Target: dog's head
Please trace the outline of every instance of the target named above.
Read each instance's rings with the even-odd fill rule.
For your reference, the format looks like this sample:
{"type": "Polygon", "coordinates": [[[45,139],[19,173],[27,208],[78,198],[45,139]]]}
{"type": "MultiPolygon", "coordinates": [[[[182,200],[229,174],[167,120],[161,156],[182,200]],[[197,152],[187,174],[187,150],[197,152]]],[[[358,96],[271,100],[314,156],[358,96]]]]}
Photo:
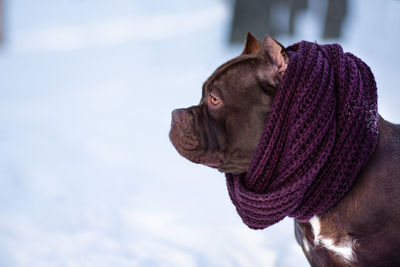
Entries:
{"type": "Polygon", "coordinates": [[[262,135],[277,87],[282,78],[288,63],[288,57],[283,46],[270,37],[266,36],[262,44],[248,32],[245,47],[241,55],[220,66],[207,80],[203,85],[200,104],[184,109],[177,109],[172,112],[172,121],[170,133],[170,140],[181,155],[191,161],[216,168],[221,172],[236,173],[246,172],[262,135]]]}

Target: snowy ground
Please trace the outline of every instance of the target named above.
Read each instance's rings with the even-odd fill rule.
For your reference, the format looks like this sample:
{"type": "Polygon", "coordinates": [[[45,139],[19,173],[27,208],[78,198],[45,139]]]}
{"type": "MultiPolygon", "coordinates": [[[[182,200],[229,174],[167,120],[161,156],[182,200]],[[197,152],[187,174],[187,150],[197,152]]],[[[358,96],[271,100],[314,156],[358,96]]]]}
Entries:
{"type": "MultiPolygon", "coordinates": [[[[6,21],[6,40],[0,52],[0,267],[109,266],[308,266],[294,239],[293,222],[288,219],[263,231],[251,231],[242,223],[228,197],[223,175],[205,167],[195,165],[178,156],[168,139],[171,109],[195,104],[199,101],[201,84],[218,65],[239,53],[242,47],[229,47],[226,43],[231,12],[227,1],[216,0],[130,1],[100,1],[90,0],[30,1],[5,1],[6,21]]],[[[399,90],[398,82],[400,55],[399,50],[400,0],[371,1],[351,1],[351,13],[342,42],[344,49],[364,58],[375,73],[379,90],[379,109],[384,118],[400,123],[399,90]]],[[[311,11],[299,17],[296,37],[277,37],[286,45],[301,39],[320,40],[316,18],[311,11]]]]}

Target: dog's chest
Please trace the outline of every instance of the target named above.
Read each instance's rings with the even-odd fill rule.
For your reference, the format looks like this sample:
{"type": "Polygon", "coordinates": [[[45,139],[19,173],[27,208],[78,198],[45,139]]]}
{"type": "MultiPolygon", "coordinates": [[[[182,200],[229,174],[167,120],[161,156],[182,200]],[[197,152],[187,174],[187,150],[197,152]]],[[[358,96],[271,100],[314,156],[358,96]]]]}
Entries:
{"type": "Polygon", "coordinates": [[[355,250],[357,246],[357,240],[353,237],[345,233],[345,232],[341,225],[333,224],[329,221],[321,220],[319,217],[315,216],[309,222],[303,223],[296,223],[296,236],[297,240],[302,247],[305,254],[313,266],[354,266],[357,262],[357,256],[355,250]]]}

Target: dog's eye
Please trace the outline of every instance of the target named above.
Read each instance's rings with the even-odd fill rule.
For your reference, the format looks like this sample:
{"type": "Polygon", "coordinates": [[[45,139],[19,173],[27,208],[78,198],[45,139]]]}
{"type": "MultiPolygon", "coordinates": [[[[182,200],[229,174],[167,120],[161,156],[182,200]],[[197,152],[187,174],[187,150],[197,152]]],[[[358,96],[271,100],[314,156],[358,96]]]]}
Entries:
{"type": "Polygon", "coordinates": [[[217,97],[210,95],[209,98],[209,102],[214,105],[218,105],[220,101],[219,100],[217,97]]]}

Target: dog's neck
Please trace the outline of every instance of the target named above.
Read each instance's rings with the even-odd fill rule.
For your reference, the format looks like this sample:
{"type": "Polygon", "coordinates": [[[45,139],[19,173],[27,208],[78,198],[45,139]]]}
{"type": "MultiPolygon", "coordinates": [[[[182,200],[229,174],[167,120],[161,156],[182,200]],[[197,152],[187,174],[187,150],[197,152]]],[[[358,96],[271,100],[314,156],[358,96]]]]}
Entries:
{"type": "Polygon", "coordinates": [[[350,188],[360,170],[374,150],[377,142],[378,132],[377,96],[374,78],[368,66],[355,56],[343,52],[339,45],[319,45],[315,43],[301,42],[287,49],[294,51],[290,59],[289,65],[274,100],[264,133],[248,172],[241,175],[227,175],[228,187],[231,198],[243,220],[249,227],[257,229],[266,227],[279,221],[285,217],[290,216],[304,222],[317,214],[321,214],[340,200],[350,188]],[[356,77],[363,77],[360,82],[356,77]]]}

